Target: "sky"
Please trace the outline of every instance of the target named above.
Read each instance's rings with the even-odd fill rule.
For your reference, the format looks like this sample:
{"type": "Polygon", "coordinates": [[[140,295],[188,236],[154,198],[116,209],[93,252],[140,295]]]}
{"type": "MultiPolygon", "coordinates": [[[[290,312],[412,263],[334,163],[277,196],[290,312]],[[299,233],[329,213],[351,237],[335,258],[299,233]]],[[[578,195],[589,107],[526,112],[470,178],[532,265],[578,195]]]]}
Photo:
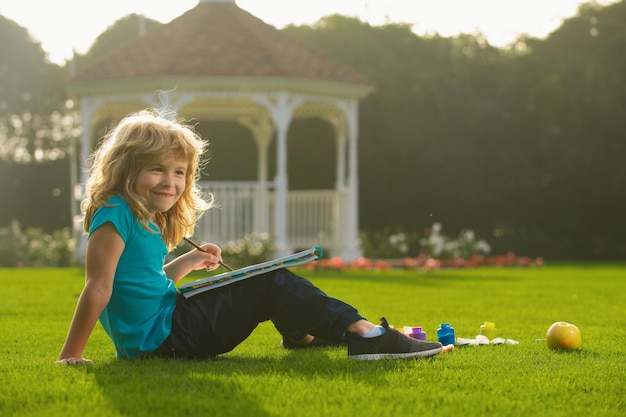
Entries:
{"type": "MultiPolygon", "coordinates": [[[[266,22],[280,29],[289,24],[313,24],[324,16],[335,14],[356,17],[373,25],[381,25],[387,23],[407,23],[412,25],[415,33],[421,35],[437,33],[444,37],[455,36],[461,33],[482,33],[493,46],[504,47],[522,34],[543,38],[560,26],[563,20],[575,15],[580,4],[586,2],[578,0],[310,0],[237,0],[238,6],[266,22]]],[[[39,42],[51,61],[60,64],[71,58],[74,50],[81,54],[86,52],[97,37],[117,20],[132,13],[140,14],[163,23],[167,23],[197,5],[200,0],[100,0],[0,0],[0,14],[27,29],[35,41],[39,42]]],[[[597,4],[608,5],[618,0],[596,0],[597,4]]]]}

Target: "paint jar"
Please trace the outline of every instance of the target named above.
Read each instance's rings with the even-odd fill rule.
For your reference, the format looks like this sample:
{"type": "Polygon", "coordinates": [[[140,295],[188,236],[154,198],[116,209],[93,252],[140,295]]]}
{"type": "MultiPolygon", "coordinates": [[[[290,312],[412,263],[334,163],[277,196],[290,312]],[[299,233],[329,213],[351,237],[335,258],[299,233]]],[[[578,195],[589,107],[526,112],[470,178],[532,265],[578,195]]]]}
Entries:
{"type": "Polygon", "coordinates": [[[480,326],[480,329],[479,334],[484,336],[488,338],[490,340],[492,340],[496,338],[497,330],[494,322],[484,322],[484,324],[480,326]]]}
{"type": "Polygon", "coordinates": [[[444,346],[448,345],[455,344],[456,339],[455,338],[454,328],[448,323],[442,323],[437,331],[438,341],[444,346]]]}
{"type": "Polygon", "coordinates": [[[422,331],[422,327],[415,327],[405,326],[404,329],[404,334],[405,334],[414,339],[421,340],[426,340],[426,333],[422,331]]]}

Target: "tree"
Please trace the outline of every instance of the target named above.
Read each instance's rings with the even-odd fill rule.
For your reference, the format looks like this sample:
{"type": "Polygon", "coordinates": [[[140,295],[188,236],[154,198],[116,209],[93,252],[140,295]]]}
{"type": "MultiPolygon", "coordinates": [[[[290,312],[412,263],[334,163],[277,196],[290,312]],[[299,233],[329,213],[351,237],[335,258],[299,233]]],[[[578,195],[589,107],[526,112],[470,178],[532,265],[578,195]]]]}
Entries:
{"type": "Polygon", "coordinates": [[[477,229],[483,234],[514,239],[540,256],[550,251],[560,257],[626,256],[626,228],[620,217],[626,204],[623,136],[626,120],[625,98],[626,1],[603,7],[590,3],[582,6],[578,15],[568,20],[544,41],[523,36],[509,49],[493,48],[478,35],[449,38],[415,36],[406,25],[370,26],[355,19],[332,15],[309,27],[287,27],[286,32],[369,76],[377,90],[361,104],[360,147],[361,225],[365,230],[402,225],[408,228],[422,228],[437,220],[453,232],[465,227],[477,229]]]}
{"type": "Polygon", "coordinates": [[[0,211],[0,227],[6,227],[11,220],[19,220],[25,227],[38,226],[50,231],[70,225],[69,205],[70,199],[69,168],[67,156],[69,140],[77,135],[76,114],[68,112],[65,107],[64,70],[56,65],[49,62],[39,43],[35,42],[24,28],[0,15],[0,35],[4,41],[0,45],[0,194],[4,196],[0,211]]]}
{"type": "Polygon", "coordinates": [[[615,241],[626,237],[626,230],[621,219],[626,202],[625,194],[626,174],[622,166],[626,156],[623,135],[626,124],[626,98],[621,92],[626,91],[626,2],[620,2],[603,8],[592,3],[581,6],[578,16],[569,19],[545,40],[527,39],[524,49],[529,52],[513,58],[511,68],[516,81],[509,84],[506,92],[501,98],[505,108],[511,109],[511,123],[516,142],[524,145],[511,169],[518,174],[521,198],[512,223],[537,230],[553,238],[571,241],[605,241],[595,246],[615,245],[615,241]]]}
{"type": "Polygon", "coordinates": [[[157,27],[162,25],[160,22],[146,18],[142,15],[132,14],[119,19],[110,26],[101,34],[96,39],[85,55],[76,54],[73,63],[75,72],[95,64],[107,54],[124,44],[131,41],[137,37],[152,30],[157,27]]]}
{"type": "Polygon", "coordinates": [[[40,44],[34,41],[26,29],[21,27],[12,21],[0,16],[0,67],[0,117],[12,114],[19,114],[25,112],[40,114],[45,114],[61,108],[65,100],[63,79],[64,75],[62,69],[56,65],[49,62],[40,44]]]}

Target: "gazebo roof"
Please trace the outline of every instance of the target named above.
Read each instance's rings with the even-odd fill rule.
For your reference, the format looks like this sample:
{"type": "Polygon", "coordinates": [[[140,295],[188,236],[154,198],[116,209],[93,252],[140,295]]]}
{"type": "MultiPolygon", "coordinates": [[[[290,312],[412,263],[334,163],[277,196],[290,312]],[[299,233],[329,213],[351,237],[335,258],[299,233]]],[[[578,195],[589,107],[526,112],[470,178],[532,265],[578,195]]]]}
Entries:
{"type": "Polygon", "coordinates": [[[76,74],[71,81],[80,83],[97,81],[161,76],[182,77],[274,77],[307,79],[370,86],[366,77],[297,41],[270,25],[237,6],[234,1],[205,1],[170,22],[122,46],[105,57],[95,65],[76,74]]]}

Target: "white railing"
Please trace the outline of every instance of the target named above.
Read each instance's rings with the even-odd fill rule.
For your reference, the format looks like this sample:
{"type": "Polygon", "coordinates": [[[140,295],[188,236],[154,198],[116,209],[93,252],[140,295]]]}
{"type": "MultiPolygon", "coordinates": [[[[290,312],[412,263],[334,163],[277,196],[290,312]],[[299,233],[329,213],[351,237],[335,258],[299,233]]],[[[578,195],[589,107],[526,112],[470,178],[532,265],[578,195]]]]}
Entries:
{"type": "MultiPolygon", "coordinates": [[[[316,245],[322,246],[326,249],[336,249],[335,234],[338,212],[336,193],[334,190],[298,190],[288,192],[288,220],[287,233],[289,246],[293,249],[304,249],[316,245]]],[[[273,206],[274,200],[271,200],[273,206]]]]}
{"type": "Polygon", "coordinates": [[[206,211],[198,224],[195,235],[205,241],[210,241],[223,246],[231,240],[236,240],[253,231],[267,231],[265,230],[256,230],[255,209],[258,198],[257,193],[259,184],[250,182],[201,182],[200,185],[205,192],[213,194],[218,206],[206,211]]]}
{"type": "MultiPolygon", "coordinates": [[[[275,196],[273,183],[261,184],[254,182],[201,182],[200,185],[205,191],[213,194],[219,207],[207,211],[198,224],[195,235],[198,240],[213,242],[221,246],[227,245],[229,241],[236,240],[247,234],[255,232],[266,232],[272,235],[274,230],[274,216],[275,196]]],[[[337,232],[340,209],[340,197],[335,190],[294,190],[288,192],[288,206],[287,245],[294,250],[319,245],[331,251],[339,246],[338,238],[342,234],[337,232]]]]}

